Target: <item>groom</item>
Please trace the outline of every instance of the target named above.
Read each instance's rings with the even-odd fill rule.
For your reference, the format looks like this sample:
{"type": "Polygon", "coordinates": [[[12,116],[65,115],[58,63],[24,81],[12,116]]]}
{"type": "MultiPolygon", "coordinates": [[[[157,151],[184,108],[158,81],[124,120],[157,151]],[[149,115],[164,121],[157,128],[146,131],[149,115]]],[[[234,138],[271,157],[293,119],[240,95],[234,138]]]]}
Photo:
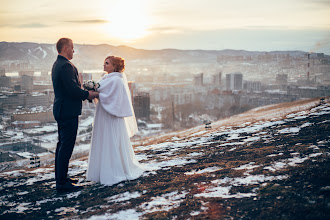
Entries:
{"type": "Polygon", "coordinates": [[[78,126],[78,116],[81,115],[82,104],[82,100],[91,100],[98,97],[98,93],[93,91],[85,91],[81,89],[81,83],[79,79],[77,68],[69,61],[73,58],[74,49],[72,40],[68,38],[62,38],[57,41],[56,47],[58,52],[58,56],[52,68],[52,79],[55,98],[54,97],[53,111],[54,117],[58,125],[58,134],[59,138],[57,145],[55,157],[55,170],[56,188],[57,190],[68,191],[82,188],[82,186],[76,185],[78,181],[67,177],[69,161],[72,154],[76,138],[78,126]]]}

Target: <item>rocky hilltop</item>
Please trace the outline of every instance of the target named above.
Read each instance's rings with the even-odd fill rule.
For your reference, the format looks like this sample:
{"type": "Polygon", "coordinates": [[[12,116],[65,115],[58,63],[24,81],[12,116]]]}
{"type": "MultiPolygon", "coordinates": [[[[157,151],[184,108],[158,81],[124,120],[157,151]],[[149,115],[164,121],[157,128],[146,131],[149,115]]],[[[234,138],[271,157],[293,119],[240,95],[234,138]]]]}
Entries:
{"type": "Polygon", "coordinates": [[[54,168],[53,164],[35,169],[20,168],[0,173],[0,219],[7,219],[138,219],[326,219],[330,214],[330,151],[329,147],[330,121],[330,106],[329,98],[322,102],[318,99],[300,101],[257,108],[245,113],[212,123],[212,128],[207,130],[203,126],[147,139],[139,143],[135,143],[135,151],[140,162],[146,169],[144,175],[137,180],[122,182],[113,186],[105,186],[85,181],[87,162],[87,156],[72,160],[69,171],[70,175],[79,178],[81,184],[86,185],[82,191],[60,194],[55,191],[54,168]]]}

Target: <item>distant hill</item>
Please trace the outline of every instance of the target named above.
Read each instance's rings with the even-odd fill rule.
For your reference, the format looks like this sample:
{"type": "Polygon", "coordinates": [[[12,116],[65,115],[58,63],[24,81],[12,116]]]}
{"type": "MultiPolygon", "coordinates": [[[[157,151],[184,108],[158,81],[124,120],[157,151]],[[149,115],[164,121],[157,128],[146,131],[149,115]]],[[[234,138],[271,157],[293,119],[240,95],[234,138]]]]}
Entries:
{"type": "MultiPolygon", "coordinates": [[[[200,62],[215,61],[218,55],[251,55],[262,54],[266,52],[238,50],[180,50],[174,49],[152,50],[137,49],[135,48],[124,46],[113,46],[105,44],[95,45],[75,44],[75,49],[74,62],[83,65],[87,67],[100,66],[100,61],[102,62],[107,55],[115,55],[123,57],[128,61],[156,61],[159,63],[166,63],[174,60],[177,62],[200,62]]],[[[42,44],[26,42],[0,42],[0,62],[11,61],[15,61],[28,62],[32,64],[37,68],[50,67],[58,55],[54,44],[42,44]]],[[[288,53],[294,55],[302,55],[306,53],[302,51],[276,51],[268,53],[288,53]]]]}
{"type": "Polygon", "coordinates": [[[87,158],[82,152],[76,153],[70,163],[69,174],[78,178],[84,189],[74,192],[61,194],[55,191],[54,170],[53,158],[42,158],[41,168],[25,168],[29,161],[12,162],[12,168],[0,173],[0,219],[42,219],[46,218],[61,219],[295,219],[328,219],[330,211],[330,161],[329,157],[330,109],[329,96],[323,104],[317,99],[299,101],[256,108],[245,113],[212,123],[212,128],[208,130],[201,126],[148,139],[135,144],[135,151],[138,159],[145,169],[143,176],[135,180],[122,182],[112,186],[105,186],[85,181],[87,158]]]}

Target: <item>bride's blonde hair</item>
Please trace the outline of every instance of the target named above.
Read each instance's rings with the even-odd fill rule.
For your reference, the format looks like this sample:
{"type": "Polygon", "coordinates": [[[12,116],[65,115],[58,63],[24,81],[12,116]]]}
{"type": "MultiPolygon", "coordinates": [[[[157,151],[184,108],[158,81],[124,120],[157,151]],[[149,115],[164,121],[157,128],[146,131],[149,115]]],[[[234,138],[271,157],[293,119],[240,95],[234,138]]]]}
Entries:
{"type": "Polygon", "coordinates": [[[123,72],[125,69],[125,62],[123,58],[114,56],[107,56],[105,60],[109,59],[109,60],[114,67],[114,72],[123,72]]]}

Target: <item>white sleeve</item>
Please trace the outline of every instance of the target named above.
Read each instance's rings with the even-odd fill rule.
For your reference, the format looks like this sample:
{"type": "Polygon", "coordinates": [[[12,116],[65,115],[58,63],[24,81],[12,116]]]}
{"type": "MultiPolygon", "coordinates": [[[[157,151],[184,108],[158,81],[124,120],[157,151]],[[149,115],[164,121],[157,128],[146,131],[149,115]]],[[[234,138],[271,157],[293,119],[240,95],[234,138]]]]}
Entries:
{"type": "Polygon", "coordinates": [[[100,84],[100,88],[98,88],[100,104],[107,112],[115,116],[120,117],[125,117],[132,116],[133,114],[131,108],[131,106],[122,78],[118,77],[114,77],[112,78],[107,80],[103,80],[100,84]]]}

